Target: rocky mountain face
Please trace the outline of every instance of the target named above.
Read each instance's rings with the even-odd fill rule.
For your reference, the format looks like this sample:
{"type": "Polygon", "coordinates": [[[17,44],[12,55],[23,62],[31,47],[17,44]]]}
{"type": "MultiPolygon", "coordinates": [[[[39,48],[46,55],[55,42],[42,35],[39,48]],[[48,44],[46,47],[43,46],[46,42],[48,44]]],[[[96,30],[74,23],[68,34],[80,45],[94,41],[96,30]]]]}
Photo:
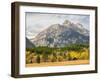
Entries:
{"type": "Polygon", "coordinates": [[[43,31],[38,34],[32,41],[32,44],[33,42],[35,46],[42,46],[57,47],[62,47],[66,46],[70,44],[81,43],[88,43],[89,41],[89,31],[83,27],[84,26],[80,23],[75,24],[69,21],[70,20],[65,20],[63,24],[54,24],[49,27],[43,31]]]}

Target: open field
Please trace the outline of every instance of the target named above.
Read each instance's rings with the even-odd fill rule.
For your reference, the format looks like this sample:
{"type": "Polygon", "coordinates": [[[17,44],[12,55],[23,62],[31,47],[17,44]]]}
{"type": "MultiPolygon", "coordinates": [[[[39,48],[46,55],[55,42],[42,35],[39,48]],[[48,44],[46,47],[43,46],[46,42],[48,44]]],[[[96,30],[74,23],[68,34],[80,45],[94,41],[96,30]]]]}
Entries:
{"type": "Polygon", "coordinates": [[[75,65],[88,64],[89,64],[89,60],[73,60],[75,61],[70,61],[58,62],[48,62],[36,63],[26,64],[26,67],[40,67],[53,66],[62,66],[75,65]]]}

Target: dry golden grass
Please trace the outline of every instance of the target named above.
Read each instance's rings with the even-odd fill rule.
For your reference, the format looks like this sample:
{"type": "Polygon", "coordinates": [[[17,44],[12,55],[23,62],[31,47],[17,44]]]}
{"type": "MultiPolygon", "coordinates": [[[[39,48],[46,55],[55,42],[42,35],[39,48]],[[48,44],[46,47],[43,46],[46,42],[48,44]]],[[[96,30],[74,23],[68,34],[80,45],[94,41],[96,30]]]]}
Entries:
{"type": "Polygon", "coordinates": [[[89,60],[74,60],[72,61],[57,62],[46,62],[38,63],[26,64],[26,67],[40,67],[53,66],[61,66],[74,65],[87,64],[89,64],[89,60]]]}

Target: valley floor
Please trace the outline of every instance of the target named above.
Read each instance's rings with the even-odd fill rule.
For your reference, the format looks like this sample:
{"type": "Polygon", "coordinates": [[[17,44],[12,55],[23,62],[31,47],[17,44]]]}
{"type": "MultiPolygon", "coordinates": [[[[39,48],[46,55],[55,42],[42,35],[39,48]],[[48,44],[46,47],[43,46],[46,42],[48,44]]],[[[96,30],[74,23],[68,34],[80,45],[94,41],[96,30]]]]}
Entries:
{"type": "Polygon", "coordinates": [[[26,67],[40,67],[53,66],[61,66],[74,65],[78,65],[85,64],[89,64],[89,60],[73,60],[75,61],[70,61],[58,62],[46,62],[38,63],[26,64],[26,67]]]}

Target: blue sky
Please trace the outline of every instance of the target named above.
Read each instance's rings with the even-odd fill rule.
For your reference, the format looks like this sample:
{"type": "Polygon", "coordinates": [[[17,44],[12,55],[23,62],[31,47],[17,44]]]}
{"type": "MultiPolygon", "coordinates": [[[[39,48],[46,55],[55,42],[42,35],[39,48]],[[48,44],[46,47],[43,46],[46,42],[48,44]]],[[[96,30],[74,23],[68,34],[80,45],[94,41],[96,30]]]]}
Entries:
{"type": "Polygon", "coordinates": [[[73,14],[55,14],[41,13],[31,13],[27,12],[26,15],[26,37],[30,38],[34,38],[38,33],[47,28],[51,25],[54,24],[62,24],[65,20],[69,20],[74,23],[76,24],[77,23],[81,23],[85,28],[89,30],[90,25],[89,27],[90,23],[90,16],[88,15],[81,15],[77,14],[79,15],[73,14]]]}

